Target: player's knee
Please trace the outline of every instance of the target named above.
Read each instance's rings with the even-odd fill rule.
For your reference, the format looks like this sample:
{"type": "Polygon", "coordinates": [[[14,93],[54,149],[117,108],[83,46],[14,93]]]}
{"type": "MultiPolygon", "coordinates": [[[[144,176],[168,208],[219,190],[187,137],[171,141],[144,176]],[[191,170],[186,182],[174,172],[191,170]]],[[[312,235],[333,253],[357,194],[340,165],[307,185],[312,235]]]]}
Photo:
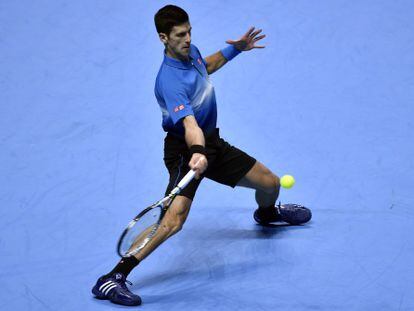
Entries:
{"type": "Polygon", "coordinates": [[[280,189],[280,181],[279,177],[274,174],[269,170],[265,178],[265,186],[264,191],[269,194],[278,193],[280,189]]]}
{"type": "Polygon", "coordinates": [[[177,215],[164,224],[163,228],[168,234],[170,236],[174,234],[175,234],[181,230],[184,224],[185,220],[186,219],[177,215]]]}
{"type": "Polygon", "coordinates": [[[163,230],[165,230],[168,236],[173,235],[181,230],[186,220],[191,204],[191,200],[183,197],[178,197],[173,203],[170,207],[165,217],[164,216],[163,230]]]}
{"type": "Polygon", "coordinates": [[[170,237],[174,235],[180,231],[181,231],[181,230],[183,226],[183,224],[180,224],[178,223],[169,227],[167,235],[169,236],[167,237],[170,237]]]}
{"type": "Polygon", "coordinates": [[[182,230],[183,226],[183,223],[179,224],[178,224],[173,227],[171,231],[171,233],[172,235],[177,233],[182,230]]]}

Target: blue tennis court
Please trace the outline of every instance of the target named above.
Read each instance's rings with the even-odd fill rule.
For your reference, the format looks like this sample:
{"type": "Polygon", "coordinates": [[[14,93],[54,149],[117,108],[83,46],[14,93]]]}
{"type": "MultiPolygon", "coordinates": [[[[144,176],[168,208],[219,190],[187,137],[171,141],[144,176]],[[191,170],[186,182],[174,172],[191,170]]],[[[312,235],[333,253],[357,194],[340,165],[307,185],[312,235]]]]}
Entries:
{"type": "MultiPolygon", "coordinates": [[[[226,46],[225,40],[239,38],[250,26],[263,27],[265,48],[243,53],[210,77],[216,90],[220,132],[223,138],[252,155],[278,175],[291,174],[296,178],[295,187],[280,192],[281,202],[300,203],[312,209],[313,221],[301,226],[273,225],[265,227],[257,225],[252,216],[256,203],[252,189],[226,187],[208,180],[202,181],[184,229],[162,245],[130,274],[131,290],[143,298],[142,310],[414,310],[414,124],[414,3],[410,1],[269,1],[209,1],[174,1],[189,13],[192,27],[192,41],[205,57],[226,46]]],[[[163,132],[161,126],[161,113],[154,95],[154,81],[163,58],[163,49],[154,26],[153,16],[167,1],[19,1],[3,0],[0,4],[0,256],[1,310],[114,310],[128,308],[93,298],[90,291],[97,278],[110,270],[119,259],[115,251],[117,239],[127,223],[140,210],[163,196],[169,178],[163,160],[163,132]]]]}

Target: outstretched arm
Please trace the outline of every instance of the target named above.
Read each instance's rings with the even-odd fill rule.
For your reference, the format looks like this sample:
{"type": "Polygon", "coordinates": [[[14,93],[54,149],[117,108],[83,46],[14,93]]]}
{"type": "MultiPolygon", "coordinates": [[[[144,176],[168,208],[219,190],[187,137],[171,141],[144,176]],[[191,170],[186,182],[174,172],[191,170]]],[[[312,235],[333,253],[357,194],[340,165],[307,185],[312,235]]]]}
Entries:
{"type": "Polygon", "coordinates": [[[223,55],[221,51],[219,51],[205,58],[205,60],[207,64],[207,70],[208,74],[212,74],[213,73],[223,66],[223,65],[227,63],[228,61],[223,55]]]}
{"type": "Polygon", "coordinates": [[[205,58],[207,65],[207,71],[209,75],[219,69],[230,60],[237,55],[242,51],[248,51],[254,48],[264,48],[264,45],[260,46],[255,45],[256,42],[264,38],[267,35],[258,35],[262,30],[260,29],[255,31],[255,27],[251,27],[239,40],[228,40],[225,42],[231,45],[224,49],[213,54],[205,58]]]}

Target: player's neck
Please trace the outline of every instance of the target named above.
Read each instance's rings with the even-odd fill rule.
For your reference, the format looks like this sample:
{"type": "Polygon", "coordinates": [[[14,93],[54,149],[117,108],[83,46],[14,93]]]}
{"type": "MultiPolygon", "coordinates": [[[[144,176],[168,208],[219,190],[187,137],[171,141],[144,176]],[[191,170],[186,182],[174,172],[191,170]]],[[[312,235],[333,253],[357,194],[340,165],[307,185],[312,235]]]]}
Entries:
{"type": "Polygon", "coordinates": [[[165,49],[165,53],[168,57],[176,59],[180,61],[189,61],[189,56],[184,57],[175,53],[167,48],[165,49]]]}

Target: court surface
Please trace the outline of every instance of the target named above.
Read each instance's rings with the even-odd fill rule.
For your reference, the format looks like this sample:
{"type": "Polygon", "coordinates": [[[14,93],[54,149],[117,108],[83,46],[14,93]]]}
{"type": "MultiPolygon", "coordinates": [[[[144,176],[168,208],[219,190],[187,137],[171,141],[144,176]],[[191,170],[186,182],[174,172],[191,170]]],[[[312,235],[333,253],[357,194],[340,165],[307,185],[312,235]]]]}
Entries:
{"type": "MultiPolygon", "coordinates": [[[[313,221],[303,226],[257,226],[251,217],[255,208],[254,193],[247,189],[231,189],[206,180],[201,184],[184,230],[164,244],[129,276],[133,291],[141,295],[144,303],[141,310],[414,310],[414,164],[413,131],[414,109],[414,5],[412,1],[261,1],[175,1],[189,13],[193,29],[193,42],[205,57],[224,47],[226,39],[237,39],[251,26],[264,28],[266,49],[243,53],[211,77],[216,90],[220,131],[225,139],[254,156],[278,175],[293,174],[297,182],[292,190],[282,190],[280,201],[304,204],[313,210],[313,221]]],[[[162,60],[162,49],[153,24],[153,14],[167,1],[20,1],[2,0],[0,6],[0,310],[117,310],[126,308],[92,298],[90,291],[97,277],[111,269],[118,260],[115,250],[117,238],[128,221],[143,207],[161,198],[168,180],[162,157],[164,133],[161,128],[161,114],[153,93],[154,80],[162,60]]]]}

